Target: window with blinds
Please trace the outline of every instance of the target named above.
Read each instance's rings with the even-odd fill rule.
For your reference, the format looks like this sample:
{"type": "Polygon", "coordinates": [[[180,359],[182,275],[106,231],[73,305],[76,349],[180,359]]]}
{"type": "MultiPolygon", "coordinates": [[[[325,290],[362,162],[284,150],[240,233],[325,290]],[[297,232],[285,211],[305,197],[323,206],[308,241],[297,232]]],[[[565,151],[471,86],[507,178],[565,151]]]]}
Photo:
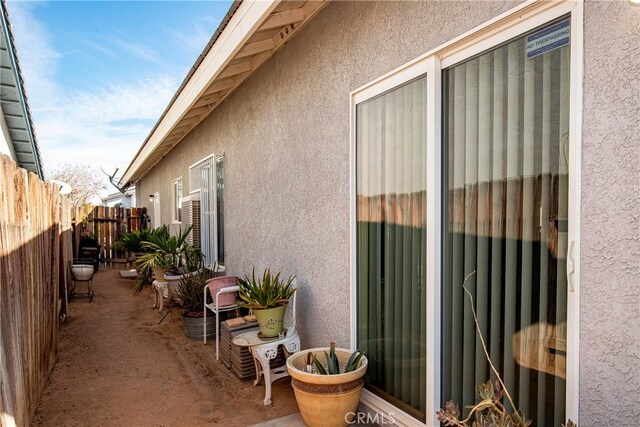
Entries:
{"type": "Polygon", "coordinates": [[[359,349],[366,352],[369,362],[366,383],[367,389],[424,422],[426,418],[426,135],[426,77],[423,76],[356,106],[356,179],[357,205],[356,209],[357,343],[359,349]]]}
{"type": "Polygon", "coordinates": [[[465,285],[473,296],[480,330],[486,342],[490,356],[517,405],[536,426],[557,426],[565,421],[567,285],[566,268],[568,210],[568,172],[570,47],[557,44],[533,54],[527,50],[526,35],[443,71],[443,198],[442,379],[442,402],[453,400],[463,409],[477,401],[475,385],[496,379],[489,367],[478,336],[469,299],[462,288],[464,277],[475,272],[465,285]]]}

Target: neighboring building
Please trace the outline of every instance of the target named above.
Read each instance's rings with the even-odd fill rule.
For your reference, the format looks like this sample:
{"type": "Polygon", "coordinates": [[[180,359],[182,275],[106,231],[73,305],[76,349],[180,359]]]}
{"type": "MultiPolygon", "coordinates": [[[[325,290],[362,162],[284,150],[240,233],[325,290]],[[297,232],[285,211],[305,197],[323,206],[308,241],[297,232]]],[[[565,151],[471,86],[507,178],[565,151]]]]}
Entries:
{"type": "Polygon", "coordinates": [[[474,386],[492,378],[462,285],[466,275],[488,351],[519,407],[539,426],[557,426],[570,417],[582,426],[635,425],[640,397],[640,262],[640,126],[640,9],[629,2],[532,1],[312,2],[247,1],[235,4],[126,171],[121,184],[136,183],[139,205],[148,207],[155,225],[196,222],[208,262],[223,258],[228,273],[240,275],[267,267],[297,275],[300,286],[300,333],[305,347],[327,345],[330,340],[366,351],[370,362],[363,402],[369,409],[390,415],[397,424],[435,425],[435,411],[451,398],[463,408],[476,400],[474,386]]]}
{"type": "Polygon", "coordinates": [[[126,189],[124,193],[120,192],[113,193],[101,198],[103,206],[108,207],[120,207],[127,208],[136,207],[136,203],[135,186],[131,186],[126,189]]]}
{"type": "Polygon", "coordinates": [[[36,174],[43,180],[44,175],[42,163],[25,90],[23,77],[20,68],[11,27],[5,1],[1,0],[0,5],[0,19],[1,23],[0,50],[0,152],[8,155],[21,167],[36,174]]]}

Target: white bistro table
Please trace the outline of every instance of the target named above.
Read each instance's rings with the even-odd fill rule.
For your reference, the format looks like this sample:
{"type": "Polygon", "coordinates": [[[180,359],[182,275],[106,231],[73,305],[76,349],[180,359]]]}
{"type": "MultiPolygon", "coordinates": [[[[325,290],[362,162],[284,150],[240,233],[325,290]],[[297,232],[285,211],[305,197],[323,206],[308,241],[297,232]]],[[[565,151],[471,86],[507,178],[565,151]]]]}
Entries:
{"type": "Polygon", "coordinates": [[[256,379],[253,386],[259,384],[260,376],[264,376],[265,388],[265,397],[263,403],[267,405],[271,404],[271,383],[283,377],[289,376],[286,365],[278,368],[271,369],[270,365],[270,361],[276,358],[279,345],[282,345],[287,356],[300,350],[300,337],[294,329],[291,333],[283,332],[280,336],[270,340],[266,340],[258,337],[259,330],[253,330],[236,336],[233,340],[233,344],[244,347],[248,347],[253,357],[256,368],[256,379]]]}

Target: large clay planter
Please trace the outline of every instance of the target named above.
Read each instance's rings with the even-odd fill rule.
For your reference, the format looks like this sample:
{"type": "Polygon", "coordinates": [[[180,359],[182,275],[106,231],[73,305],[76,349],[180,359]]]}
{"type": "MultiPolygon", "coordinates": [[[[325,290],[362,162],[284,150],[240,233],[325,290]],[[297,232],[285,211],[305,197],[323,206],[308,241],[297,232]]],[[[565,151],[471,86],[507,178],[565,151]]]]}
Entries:
{"type": "Polygon", "coordinates": [[[274,308],[266,309],[254,309],[253,312],[259,325],[262,336],[267,337],[277,337],[283,330],[283,322],[287,305],[283,305],[274,308]]]}
{"type": "MultiPolygon", "coordinates": [[[[313,352],[320,361],[325,361],[324,351],[329,352],[329,348],[316,348],[298,352],[289,357],[287,361],[288,371],[292,378],[291,382],[300,412],[306,425],[310,427],[323,427],[346,426],[353,418],[357,410],[368,362],[364,355],[361,360],[359,368],[352,372],[334,375],[321,375],[306,372],[306,358],[309,351],[313,352]]],[[[345,349],[337,348],[336,354],[340,362],[341,370],[348,360],[352,351],[345,349]]]]}

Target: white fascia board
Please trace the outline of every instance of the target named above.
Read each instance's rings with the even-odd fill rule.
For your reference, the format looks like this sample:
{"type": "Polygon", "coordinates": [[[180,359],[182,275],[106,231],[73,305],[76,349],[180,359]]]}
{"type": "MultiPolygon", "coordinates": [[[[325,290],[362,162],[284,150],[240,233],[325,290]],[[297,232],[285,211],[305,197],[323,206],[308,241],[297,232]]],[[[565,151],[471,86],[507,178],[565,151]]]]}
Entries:
{"type": "Polygon", "coordinates": [[[243,1],[221,34],[181,92],[153,132],[146,141],[143,147],[131,163],[120,182],[127,183],[131,181],[132,177],[167,136],[179,121],[206,90],[209,85],[233,58],[246,42],[269,16],[280,2],[279,0],[243,1]]]}

